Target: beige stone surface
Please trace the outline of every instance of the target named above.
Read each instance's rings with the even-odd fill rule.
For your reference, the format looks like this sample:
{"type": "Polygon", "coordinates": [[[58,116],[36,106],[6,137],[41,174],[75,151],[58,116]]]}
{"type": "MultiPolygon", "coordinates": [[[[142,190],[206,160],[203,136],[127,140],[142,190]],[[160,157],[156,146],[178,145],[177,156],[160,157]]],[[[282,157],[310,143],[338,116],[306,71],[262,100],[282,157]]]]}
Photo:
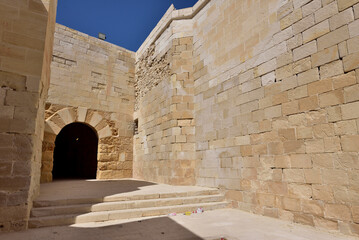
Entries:
{"type": "MultiPolygon", "coordinates": [[[[39,108],[47,121],[43,153],[43,179],[51,181],[53,143],[57,133],[69,122],[77,120],[93,125],[101,138],[99,154],[99,178],[119,178],[133,175],[146,180],[177,185],[195,185],[220,188],[226,195],[232,206],[246,211],[351,235],[359,235],[356,207],[358,195],[358,136],[359,120],[358,71],[359,65],[358,44],[359,28],[357,0],[314,0],[272,1],[201,0],[192,8],[177,10],[171,6],[137,52],[133,53],[57,24],[54,45],[51,84],[46,112],[39,108]],[[133,138],[133,119],[138,119],[138,131],[133,138]]],[[[42,44],[30,30],[32,25],[28,23],[23,25],[15,24],[10,28],[5,24],[0,34],[11,51],[0,51],[2,84],[12,89],[1,88],[0,97],[1,112],[0,129],[15,142],[13,131],[30,134],[36,128],[26,108],[44,104],[43,99],[38,103],[39,74],[34,73],[42,67],[37,60],[24,65],[19,63],[42,58],[38,51],[42,44]],[[26,52],[19,50],[18,43],[31,48],[26,52]],[[13,29],[20,30],[27,38],[19,38],[13,29]],[[10,72],[14,66],[19,66],[18,71],[10,72]],[[24,89],[32,89],[21,96],[24,89]]],[[[0,167],[1,178],[11,178],[19,189],[27,187],[29,170],[8,160],[13,150],[11,146],[4,147],[5,160],[0,167]],[[16,172],[19,176],[11,177],[11,168],[16,172]]],[[[10,19],[17,10],[5,0],[0,13],[10,19]]],[[[30,190],[39,182],[40,162],[36,162],[33,175],[30,190]]],[[[32,141],[37,159],[41,154],[41,137],[32,141]]],[[[23,205],[7,208],[6,217],[21,210],[23,205]]],[[[24,150],[24,155],[29,159],[33,156],[24,150]]],[[[4,198],[0,191],[0,208],[4,198]]],[[[8,184],[3,184],[4,190],[12,187],[8,184]]],[[[5,195],[7,205],[11,195],[5,195]]]]}
{"type": "Polygon", "coordinates": [[[37,196],[39,189],[41,153],[41,145],[44,128],[44,109],[50,73],[50,61],[52,52],[57,1],[8,1],[2,0],[0,4],[0,64],[0,86],[2,90],[0,96],[0,134],[6,137],[6,144],[2,143],[0,147],[1,162],[0,181],[0,231],[17,231],[26,229],[33,198],[37,196]]]}

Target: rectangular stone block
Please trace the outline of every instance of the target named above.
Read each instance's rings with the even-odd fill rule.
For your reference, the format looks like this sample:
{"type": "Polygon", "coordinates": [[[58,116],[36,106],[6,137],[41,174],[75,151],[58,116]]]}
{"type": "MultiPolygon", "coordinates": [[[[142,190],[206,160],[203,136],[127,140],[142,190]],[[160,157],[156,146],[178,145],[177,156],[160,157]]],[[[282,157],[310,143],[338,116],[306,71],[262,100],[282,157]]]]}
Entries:
{"type": "Polygon", "coordinates": [[[324,215],[324,205],[321,201],[309,200],[302,200],[302,209],[304,213],[313,214],[313,215],[322,216],[324,215]]]}
{"type": "Polygon", "coordinates": [[[311,69],[312,64],[311,61],[311,57],[306,57],[308,58],[305,58],[293,63],[293,73],[296,74],[306,71],[310,69],[311,69]]]}
{"type": "Polygon", "coordinates": [[[320,169],[304,169],[304,174],[306,183],[315,184],[322,184],[321,173],[320,169]]]}
{"type": "Polygon", "coordinates": [[[287,41],[287,46],[288,50],[291,50],[302,45],[302,34],[298,33],[300,34],[295,35],[295,36],[288,40],[287,41]]]}
{"type": "Polygon", "coordinates": [[[348,25],[350,37],[352,38],[356,36],[359,36],[359,20],[354,20],[356,21],[352,22],[348,25]]]}
{"type": "Polygon", "coordinates": [[[276,78],[276,72],[274,71],[272,72],[271,72],[262,76],[261,75],[261,80],[262,86],[266,86],[271,84],[275,82],[276,78]]]}
{"type": "Polygon", "coordinates": [[[305,182],[304,177],[304,173],[302,169],[283,169],[284,179],[285,182],[296,183],[303,183],[305,182]]]}
{"type": "Polygon", "coordinates": [[[291,102],[283,103],[282,106],[282,114],[286,116],[287,115],[289,115],[294,114],[299,112],[299,108],[298,101],[289,101],[291,102]]]}
{"type": "Polygon", "coordinates": [[[343,10],[352,6],[359,2],[359,0],[339,0],[337,1],[338,3],[338,7],[339,11],[343,11],[343,10]]]}
{"type": "Polygon", "coordinates": [[[302,73],[298,74],[298,86],[306,84],[319,80],[319,73],[318,68],[314,68],[312,69],[302,73]]]}
{"type": "Polygon", "coordinates": [[[277,13],[278,19],[281,19],[289,14],[293,11],[293,3],[291,2],[289,2],[285,4],[278,9],[277,13]]]}
{"type": "Polygon", "coordinates": [[[342,88],[348,86],[350,86],[356,84],[356,76],[354,71],[340,76],[338,76],[333,78],[333,85],[334,89],[342,88]]]}
{"type": "Polygon", "coordinates": [[[265,120],[266,119],[272,119],[278,117],[280,117],[282,114],[281,110],[281,106],[279,105],[277,106],[275,106],[264,109],[265,120]]]}
{"type": "Polygon", "coordinates": [[[326,49],[312,55],[311,58],[312,66],[315,67],[320,66],[322,65],[333,61],[339,59],[339,54],[337,45],[334,46],[326,49]]]}
{"type": "Polygon", "coordinates": [[[324,152],[324,143],[323,139],[317,139],[315,140],[308,140],[305,142],[306,148],[306,153],[320,153],[324,152]]]}
{"type": "Polygon", "coordinates": [[[359,67],[359,52],[357,52],[352,54],[351,54],[344,57],[343,59],[344,71],[347,72],[355,69],[359,67]]]}
{"type": "Polygon", "coordinates": [[[321,79],[324,79],[339,75],[343,74],[344,72],[343,62],[341,60],[337,60],[337,61],[332,62],[324,65],[320,67],[320,75],[321,79]]]}
{"type": "Polygon", "coordinates": [[[318,50],[320,51],[324,49],[340,43],[350,38],[349,35],[349,30],[347,25],[344,26],[329,33],[319,38],[318,39],[318,50]]]}
{"type": "Polygon", "coordinates": [[[259,193],[256,194],[259,204],[263,206],[274,207],[275,205],[275,195],[271,194],[259,193]]]}
{"type": "Polygon", "coordinates": [[[354,16],[352,8],[349,8],[337,14],[330,18],[330,30],[332,31],[336,29],[353,21],[354,21],[354,16]]]}
{"type": "Polygon", "coordinates": [[[346,103],[350,102],[359,101],[359,85],[355,85],[353,86],[347,87],[344,89],[344,93],[345,101],[346,103]]]}
{"type": "Polygon", "coordinates": [[[318,23],[333,16],[338,13],[338,8],[337,1],[336,3],[335,1],[330,4],[327,5],[315,12],[315,19],[316,23],[318,23]]]}
{"type": "Polygon", "coordinates": [[[308,16],[299,21],[294,24],[293,25],[293,34],[296,34],[294,35],[301,33],[305,30],[309,28],[315,24],[314,15],[312,14],[308,16]]]}
{"type": "Polygon", "coordinates": [[[302,17],[302,11],[301,9],[297,9],[285,17],[280,20],[280,24],[281,30],[283,30],[289,27],[294,23],[301,19],[302,17]]]}
{"type": "Polygon", "coordinates": [[[344,152],[358,152],[359,150],[359,135],[351,135],[347,136],[342,136],[341,141],[342,148],[344,152]]]}
{"type": "Polygon", "coordinates": [[[338,105],[344,103],[344,95],[342,90],[340,89],[337,90],[328,92],[329,93],[320,94],[319,97],[319,103],[320,107],[324,107],[338,105]]]}
{"type": "Polygon", "coordinates": [[[272,69],[274,70],[275,68],[279,68],[289,64],[292,63],[293,59],[293,56],[291,51],[286,53],[285,53],[277,57],[276,61],[277,65],[277,66],[272,69]]]}
{"type": "Polygon", "coordinates": [[[350,54],[354,53],[359,51],[359,36],[352,38],[348,40],[347,41],[347,52],[350,54]]]}
{"type": "Polygon", "coordinates": [[[322,175],[323,183],[327,184],[336,185],[347,185],[349,182],[349,180],[347,172],[343,170],[329,169],[323,169],[322,171],[322,175]]]}
{"type": "Polygon", "coordinates": [[[341,104],[341,108],[342,116],[343,120],[359,118],[359,102],[352,102],[354,103],[350,103],[342,105],[341,104]]]}
{"type": "Polygon", "coordinates": [[[333,219],[338,219],[344,221],[352,221],[351,212],[348,206],[344,205],[336,204],[327,204],[325,207],[325,212],[324,210],[325,216],[326,218],[333,219]]]}
{"type": "Polygon", "coordinates": [[[312,161],[310,156],[306,154],[292,154],[294,155],[290,155],[290,164],[291,168],[306,168],[304,169],[312,168],[312,161]]]}
{"type": "Polygon", "coordinates": [[[357,4],[353,6],[355,19],[358,19],[359,17],[359,4],[357,4]]]}
{"type": "Polygon", "coordinates": [[[321,0],[314,0],[310,2],[302,7],[303,17],[304,17],[315,12],[316,11],[321,8],[322,4],[321,0]]]}
{"type": "Polygon", "coordinates": [[[304,141],[300,140],[293,140],[291,141],[285,141],[283,144],[284,149],[284,153],[305,153],[305,148],[304,141]]]}
{"type": "Polygon", "coordinates": [[[276,73],[276,78],[277,80],[281,80],[285,78],[291,77],[293,74],[293,66],[294,65],[291,64],[287,65],[283,67],[276,69],[275,75],[276,73]]]}
{"type": "Polygon", "coordinates": [[[326,20],[306,30],[302,33],[303,35],[303,43],[306,43],[318,38],[319,37],[324,35],[330,31],[329,26],[329,20],[326,20]]]}
{"type": "Polygon", "coordinates": [[[314,41],[308,43],[304,45],[293,50],[293,60],[296,61],[311,55],[317,52],[317,43],[314,39],[314,41]]]}
{"type": "Polygon", "coordinates": [[[347,55],[348,53],[347,45],[346,42],[342,42],[338,44],[339,54],[341,58],[347,55]]]}
{"type": "Polygon", "coordinates": [[[37,107],[38,101],[38,95],[37,93],[23,92],[11,91],[7,91],[7,95],[5,100],[6,104],[12,106],[27,107],[31,109],[35,109],[37,107]]]}
{"type": "Polygon", "coordinates": [[[257,67],[257,71],[255,71],[255,76],[261,76],[274,70],[275,70],[277,63],[276,59],[275,58],[271,60],[262,64],[257,67]]]}
{"type": "Polygon", "coordinates": [[[319,107],[318,98],[317,96],[311,96],[306,98],[300,99],[299,100],[299,110],[302,111],[308,111],[317,109],[319,107]]]}
{"type": "Polygon", "coordinates": [[[285,197],[282,200],[283,207],[285,210],[294,211],[301,211],[301,208],[300,199],[297,199],[285,197]]]}
{"type": "Polygon", "coordinates": [[[297,130],[297,138],[300,139],[311,139],[313,137],[312,128],[310,127],[298,127],[297,130]]]}
{"type": "Polygon", "coordinates": [[[356,121],[354,120],[349,120],[347,121],[341,121],[334,124],[335,130],[335,134],[338,135],[356,135],[357,133],[357,128],[356,121]]]}

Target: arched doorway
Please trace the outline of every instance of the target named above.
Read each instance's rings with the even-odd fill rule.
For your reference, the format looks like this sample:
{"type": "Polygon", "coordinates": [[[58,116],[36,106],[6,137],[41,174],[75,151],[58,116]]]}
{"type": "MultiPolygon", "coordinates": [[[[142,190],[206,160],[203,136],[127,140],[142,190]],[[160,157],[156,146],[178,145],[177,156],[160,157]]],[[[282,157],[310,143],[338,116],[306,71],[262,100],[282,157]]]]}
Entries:
{"type": "Polygon", "coordinates": [[[95,179],[97,170],[97,159],[98,137],[95,131],[89,126],[83,123],[75,122],[65,126],[58,134],[55,141],[54,158],[54,164],[52,173],[53,175],[53,179],[95,179]]]}

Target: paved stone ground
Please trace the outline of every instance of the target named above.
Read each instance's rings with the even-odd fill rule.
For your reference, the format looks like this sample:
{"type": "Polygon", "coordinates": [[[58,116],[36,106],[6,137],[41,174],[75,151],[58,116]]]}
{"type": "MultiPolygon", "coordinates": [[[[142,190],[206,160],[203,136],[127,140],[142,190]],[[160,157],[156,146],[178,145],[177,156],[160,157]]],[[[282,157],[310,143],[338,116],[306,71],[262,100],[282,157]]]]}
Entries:
{"type": "Polygon", "coordinates": [[[129,240],[151,240],[166,239],[171,240],[188,239],[199,240],[203,239],[208,240],[213,240],[218,239],[222,236],[229,240],[353,240],[357,238],[337,234],[333,234],[323,231],[317,230],[313,228],[266,217],[256,215],[233,209],[224,209],[205,212],[201,214],[192,214],[191,216],[179,215],[172,217],[162,217],[122,220],[103,223],[95,223],[79,224],[68,226],[33,229],[23,232],[10,233],[0,234],[0,240],[38,240],[42,239],[51,240],[110,240],[114,239],[129,240]]]}
{"type": "Polygon", "coordinates": [[[53,182],[41,184],[40,189],[40,196],[35,200],[53,200],[66,199],[89,198],[98,198],[102,199],[107,197],[128,196],[139,195],[154,194],[195,191],[214,189],[212,188],[194,186],[173,186],[165,184],[161,184],[128,178],[129,179],[111,180],[58,180],[53,182]]]}

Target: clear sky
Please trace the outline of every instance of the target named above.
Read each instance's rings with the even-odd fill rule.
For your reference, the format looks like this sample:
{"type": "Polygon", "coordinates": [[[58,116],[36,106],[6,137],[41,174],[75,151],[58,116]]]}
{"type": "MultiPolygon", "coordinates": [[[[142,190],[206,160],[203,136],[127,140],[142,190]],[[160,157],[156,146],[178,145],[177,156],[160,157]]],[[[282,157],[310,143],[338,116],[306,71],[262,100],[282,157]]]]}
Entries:
{"type": "Polygon", "coordinates": [[[133,51],[137,50],[161,18],[172,3],[173,3],[176,9],[180,9],[193,6],[198,0],[58,0],[57,22],[71,28],[93,36],[97,37],[99,32],[106,34],[106,41],[113,43],[117,45],[133,51]]]}

